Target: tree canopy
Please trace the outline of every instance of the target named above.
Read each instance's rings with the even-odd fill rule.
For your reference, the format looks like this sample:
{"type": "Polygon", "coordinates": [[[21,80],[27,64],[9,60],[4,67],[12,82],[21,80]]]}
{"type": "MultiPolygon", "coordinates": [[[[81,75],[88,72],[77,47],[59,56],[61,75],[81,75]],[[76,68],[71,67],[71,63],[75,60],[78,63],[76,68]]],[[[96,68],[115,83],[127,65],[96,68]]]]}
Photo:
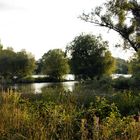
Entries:
{"type": "Polygon", "coordinates": [[[52,49],[54,50],[50,50],[42,56],[42,60],[41,60],[43,63],[43,73],[48,75],[50,77],[57,80],[62,80],[64,75],[69,73],[69,69],[68,60],[66,57],[64,52],[60,49],[52,49]]]}
{"type": "Polygon", "coordinates": [[[130,65],[129,69],[130,67],[130,73],[135,77],[140,77],[140,51],[138,51],[138,54],[137,52],[131,60],[130,63],[129,67],[130,65]]]}
{"type": "Polygon", "coordinates": [[[26,51],[14,52],[12,48],[9,48],[5,49],[1,48],[0,53],[0,76],[4,78],[5,79],[12,79],[16,76],[17,78],[21,78],[27,76],[27,75],[31,75],[35,67],[35,61],[34,57],[30,54],[27,54],[26,51]]]}
{"type": "Polygon", "coordinates": [[[88,78],[94,78],[95,76],[99,76],[98,77],[105,74],[110,74],[114,68],[114,59],[111,55],[111,54],[108,50],[108,44],[107,42],[102,40],[101,36],[96,37],[96,36],[89,34],[83,35],[85,34],[82,34],[78,36],[67,46],[67,52],[70,53],[71,59],[72,70],[76,77],[81,78],[87,79],[88,78]]]}
{"type": "Polygon", "coordinates": [[[43,63],[41,58],[34,63],[36,63],[35,74],[38,74],[36,75],[41,74],[42,74],[43,63]]]}
{"type": "Polygon", "coordinates": [[[105,1],[104,5],[96,7],[96,8],[89,13],[83,13],[83,16],[82,14],[81,19],[94,24],[102,27],[106,27],[109,29],[111,29],[119,33],[123,39],[124,39],[125,43],[124,47],[127,48],[131,47],[137,52],[140,47],[140,2],[139,4],[138,0],[110,0],[106,2],[105,1]]]}
{"type": "Polygon", "coordinates": [[[116,63],[116,68],[115,73],[122,74],[128,74],[129,65],[128,67],[129,63],[125,60],[120,58],[117,58],[115,59],[116,63]]]}
{"type": "Polygon", "coordinates": [[[139,90],[140,84],[140,51],[137,52],[139,53],[134,54],[134,55],[130,62],[129,63],[129,72],[132,74],[131,83],[133,87],[134,88],[138,88],[139,90]]]}

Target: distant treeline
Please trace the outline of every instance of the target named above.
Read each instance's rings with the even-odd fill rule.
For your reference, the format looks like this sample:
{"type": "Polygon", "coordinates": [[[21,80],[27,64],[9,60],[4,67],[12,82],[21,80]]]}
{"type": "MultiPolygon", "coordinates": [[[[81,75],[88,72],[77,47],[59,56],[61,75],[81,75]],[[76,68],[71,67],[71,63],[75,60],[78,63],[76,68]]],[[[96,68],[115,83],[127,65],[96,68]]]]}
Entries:
{"type": "Polygon", "coordinates": [[[22,81],[27,78],[34,74],[44,74],[48,76],[49,78],[47,79],[52,79],[55,81],[62,81],[64,76],[65,75],[69,73],[74,74],[76,78],[76,79],[81,80],[81,79],[86,80],[93,79],[96,77],[97,79],[103,76],[108,76],[114,73],[126,74],[131,73],[135,75],[138,73],[139,69],[139,53],[136,54],[130,62],[126,61],[122,59],[112,57],[111,53],[108,48],[109,48],[108,42],[103,40],[101,36],[96,36],[89,34],[83,34],[82,32],[82,34],[74,38],[74,40],[68,44],[64,52],[60,49],[56,49],[50,50],[42,56],[39,60],[35,61],[34,57],[31,53],[27,53],[24,49],[18,52],[16,52],[11,48],[4,49],[2,45],[0,45],[0,77],[1,83],[7,82],[18,81],[22,81]]]}

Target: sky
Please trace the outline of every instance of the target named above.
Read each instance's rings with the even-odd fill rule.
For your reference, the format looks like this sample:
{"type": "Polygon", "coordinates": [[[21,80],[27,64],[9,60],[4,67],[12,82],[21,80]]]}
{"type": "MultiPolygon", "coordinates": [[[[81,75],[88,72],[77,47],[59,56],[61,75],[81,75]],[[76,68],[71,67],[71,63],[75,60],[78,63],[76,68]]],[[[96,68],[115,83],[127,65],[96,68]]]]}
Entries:
{"type": "Polygon", "coordinates": [[[99,35],[99,34],[103,35],[104,40],[109,41],[110,47],[109,49],[114,57],[120,57],[125,59],[129,59],[130,54],[129,52],[123,51],[114,47],[116,43],[120,41],[117,33],[113,32],[109,32],[105,29],[83,21],[78,17],[84,12],[89,12],[96,6],[102,4],[104,0],[97,0],[99,1],[91,0],[0,0],[0,39],[2,44],[6,47],[13,47],[14,51],[19,51],[24,49],[28,52],[30,52],[35,56],[36,60],[42,57],[42,55],[51,49],[60,48],[64,50],[68,43],[70,43],[75,37],[79,35],[83,32],[88,33],[95,35],[99,35]]]}

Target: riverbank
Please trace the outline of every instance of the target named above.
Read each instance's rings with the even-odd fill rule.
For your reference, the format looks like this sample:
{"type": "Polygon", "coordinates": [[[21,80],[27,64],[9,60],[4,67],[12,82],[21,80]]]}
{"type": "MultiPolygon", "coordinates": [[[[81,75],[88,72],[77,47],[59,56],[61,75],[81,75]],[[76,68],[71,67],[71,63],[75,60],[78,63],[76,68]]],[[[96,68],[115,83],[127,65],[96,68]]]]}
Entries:
{"type": "Polygon", "coordinates": [[[39,76],[37,77],[27,76],[29,77],[26,77],[19,79],[14,78],[16,79],[6,79],[0,80],[0,84],[2,85],[13,84],[26,84],[30,83],[28,84],[35,83],[45,83],[49,82],[50,83],[65,82],[76,81],[73,79],[64,79],[58,80],[60,79],[51,78],[46,76],[40,77],[39,76]]]}
{"type": "MultiPolygon", "coordinates": [[[[32,88],[35,92],[31,92],[34,93],[38,93],[38,91],[41,91],[41,88],[49,86],[60,86],[65,88],[70,89],[71,92],[75,86],[74,86],[76,82],[76,85],[80,85],[84,86],[86,85],[94,87],[96,89],[104,88],[105,89],[125,90],[127,90],[140,89],[140,85],[138,79],[137,79],[133,77],[122,77],[114,78],[107,76],[102,77],[99,79],[96,78],[92,80],[85,80],[87,81],[81,80],[61,80],[51,79],[51,78],[43,76],[44,77],[27,77],[23,79],[11,81],[9,82],[10,81],[1,84],[1,89],[20,89],[17,91],[21,91],[22,92],[22,89],[29,89],[31,91],[32,88]]],[[[24,91],[26,90],[23,90],[24,91]]]]}
{"type": "Polygon", "coordinates": [[[14,80],[14,83],[40,83],[49,82],[53,83],[58,82],[63,82],[74,81],[76,80],[72,80],[68,79],[70,80],[65,79],[61,79],[61,80],[53,78],[47,77],[26,77],[26,78],[14,80]]]}
{"type": "MultiPolygon", "coordinates": [[[[74,78],[76,77],[72,74],[70,74],[66,75],[63,79],[60,80],[55,78],[49,77],[45,75],[34,75],[25,77],[20,79],[14,78],[15,79],[11,79],[5,80],[7,79],[0,80],[0,84],[11,84],[26,83],[24,84],[33,83],[43,83],[48,82],[50,83],[63,82],[79,81],[81,82],[86,81],[94,81],[92,80],[79,80],[74,78]]],[[[100,78],[101,80],[107,77],[112,79],[113,80],[120,79],[124,78],[122,79],[129,79],[133,76],[126,74],[113,74],[110,76],[104,76],[100,78]]],[[[93,79],[96,80],[96,79],[97,78],[93,79]]]]}
{"type": "Polygon", "coordinates": [[[4,93],[0,94],[0,132],[0,139],[12,139],[14,140],[19,139],[26,140],[24,139],[36,140],[41,139],[46,140],[44,139],[73,140],[102,139],[110,140],[111,139],[116,140],[120,139],[124,140],[129,139],[134,140],[139,139],[140,129],[140,124],[138,119],[139,115],[138,115],[140,103],[140,95],[136,95],[128,91],[116,93],[112,93],[108,98],[108,96],[102,97],[98,95],[90,94],[89,89],[85,88],[83,91],[84,86],[82,89],[79,89],[72,92],[51,88],[49,88],[41,94],[21,94],[12,92],[4,93]]]}

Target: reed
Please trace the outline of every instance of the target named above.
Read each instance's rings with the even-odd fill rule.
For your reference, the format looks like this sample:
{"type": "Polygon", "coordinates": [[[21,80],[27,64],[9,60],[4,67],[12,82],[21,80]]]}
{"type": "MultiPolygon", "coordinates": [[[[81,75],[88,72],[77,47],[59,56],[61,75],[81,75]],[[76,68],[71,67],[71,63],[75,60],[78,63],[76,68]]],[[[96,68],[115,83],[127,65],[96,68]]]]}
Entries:
{"type": "Polygon", "coordinates": [[[103,97],[96,97],[93,101],[89,106],[84,106],[84,104],[78,102],[77,96],[75,96],[70,92],[56,90],[48,89],[48,91],[44,91],[41,95],[23,95],[10,91],[6,93],[1,93],[0,96],[0,139],[3,140],[76,140],[74,139],[81,140],[85,140],[89,139],[98,140],[116,140],[120,139],[125,140],[129,139],[133,140],[140,139],[140,122],[136,121],[132,115],[126,116],[125,117],[121,115],[116,105],[112,101],[112,103],[103,97]]]}

